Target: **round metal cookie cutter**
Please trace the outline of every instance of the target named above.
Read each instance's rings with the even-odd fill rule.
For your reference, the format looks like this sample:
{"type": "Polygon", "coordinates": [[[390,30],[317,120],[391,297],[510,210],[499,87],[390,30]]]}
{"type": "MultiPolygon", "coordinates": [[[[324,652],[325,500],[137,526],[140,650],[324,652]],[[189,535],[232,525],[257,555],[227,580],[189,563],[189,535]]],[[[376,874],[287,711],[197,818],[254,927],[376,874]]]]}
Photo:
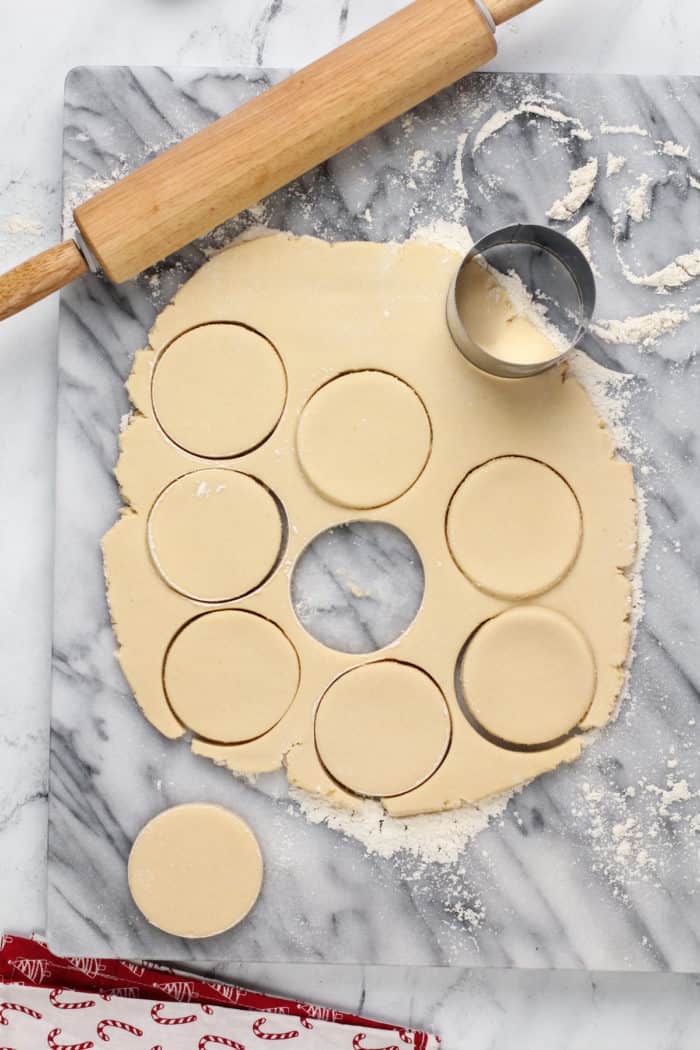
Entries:
{"type": "Polygon", "coordinates": [[[562,362],[581,339],[589,326],[595,308],[596,290],[592,268],[581,250],[565,235],[543,226],[528,224],[516,224],[496,230],[479,240],[472,248],[461,264],[451,284],[447,301],[447,323],[456,346],[469,361],[482,370],[501,378],[523,378],[538,374],[562,362]],[[538,308],[548,324],[557,330],[567,346],[550,359],[527,362],[506,360],[490,352],[473,338],[464,319],[464,305],[469,295],[469,285],[474,272],[469,264],[475,262],[494,272],[517,278],[531,301],[538,308]]]}

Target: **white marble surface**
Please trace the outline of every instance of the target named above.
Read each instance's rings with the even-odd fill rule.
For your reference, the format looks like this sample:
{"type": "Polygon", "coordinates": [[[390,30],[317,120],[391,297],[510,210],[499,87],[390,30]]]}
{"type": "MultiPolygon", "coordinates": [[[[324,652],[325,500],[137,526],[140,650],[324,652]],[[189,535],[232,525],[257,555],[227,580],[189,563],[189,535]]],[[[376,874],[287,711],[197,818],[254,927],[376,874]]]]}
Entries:
{"type": "MultiPolygon", "coordinates": [[[[318,4],[243,0],[234,6],[223,0],[126,0],[113,24],[106,22],[104,8],[84,0],[69,0],[58,8],[45,2],[45,24],[36,32],[37,5],[15,6],[0,38],[0,58],[8,89],[0,107],[0,264],[7,266],[58,236],[62,79],[68,68],[79,63],[299,64],[331,46],[342,33],[354,32],[400,4],[353,0],[318,4]]],[[[0,384],[2,443],[0,467],[4,505],[0,517],[0,580],[3,596],[0,801],[0,927],[17,930],[42,929],[44,918],[45,785],[50,629],[51,522],[53,506],[53,398],[56,303],[48,303],[0,328],[0,384]]],[[[700,1020],[698,988],[694,978],[484,973],[331,970],[322,975],[304,968],[246,975],[249,980],[327,1000],[362,1004],[365,1010],[437,1023],[450,1036],[446,1046],[577,1046],[694,1047],[700,1020]]],[[[574,0],[547,4],[504,32],[498,68],[612,72],[698,72],[695,48],[700,15],[693,0],[667,5],[649,2],[616,4],[613,25],[608,0],[588,4],[584,18],[574,0]]]]}

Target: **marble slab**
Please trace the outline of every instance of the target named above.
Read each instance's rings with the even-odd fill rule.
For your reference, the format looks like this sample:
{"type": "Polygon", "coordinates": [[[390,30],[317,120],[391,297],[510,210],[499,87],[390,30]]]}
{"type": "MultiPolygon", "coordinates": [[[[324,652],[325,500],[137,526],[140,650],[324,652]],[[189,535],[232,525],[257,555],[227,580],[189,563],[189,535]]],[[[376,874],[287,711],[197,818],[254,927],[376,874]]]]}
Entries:
{"type": "MultiPolygon", "coordinates": [[[[502,75],[482,74],[455,86],[131,284],[116,288],[91,277],[63,293],[60,324],[56,571],[48,893],[50,942],[57,952],[166,958],[187,962],[340,962],[615,970],[700,970],[697,744],[700,609],[694,537],[700,516],[695,412],[700,388],[693,281],[665,296],[628,278],[652,272],[691,249],[700,214],[700,146],[695,128],[700,110],[697,80],[502,75]],[[585,347],[596,361],[631,375],[617,409],[646,497],[653,537],[645,571],[646,612],[638,633],[627,698],[617,723],[599,735],[577,763],[531,783],[449,868],[406,856],[382,858],[324,825],[309,824],[278,774],[244,782],[190,754],[186,741],[166,742],[141,718],[115,660],[98,541],[115,519],[121,503],[112,474],[121,419],[130,410],[122,383],[155,315],[210,252],[253,223],[336,239],[398,240],[439,223],[446,238],[467,221],[474,236],[514,220],[540,221],[567,189],[568,175],[597,156],[601,173],[591,202],[570,223],[591,216],[591,248],[600,277],[598,317],[613,321],[667,310],[667,332],[652,346],[610,344],[589,335],[585,347]],[[180,941],[156,932],[135,913],[124,876],[130,843],[147,819],[169,805],[199,798],[222,802],[244,814],[259,835],[268,865],[264,892],[250,919],[238,929],[206,943],[180,941]],[[625,198],[639,189],[642,175],[650,214],[638,223],[625,218],[625,198]],[[509,118],[478,146],[487,120],[501,110],[509,118]],[[607,178],[607,153],[628,158],[624,172],[607,178]]],[[[260,71],[83,68],[72,72],[66,86],[64,194],[69,206],[155,152],[231,108],[284,74],[260,71]]],[[[352,595],[331,614],[357,624],[352,595]]],[[[329,602],[321,585],[317,602],[329,602]]]]}

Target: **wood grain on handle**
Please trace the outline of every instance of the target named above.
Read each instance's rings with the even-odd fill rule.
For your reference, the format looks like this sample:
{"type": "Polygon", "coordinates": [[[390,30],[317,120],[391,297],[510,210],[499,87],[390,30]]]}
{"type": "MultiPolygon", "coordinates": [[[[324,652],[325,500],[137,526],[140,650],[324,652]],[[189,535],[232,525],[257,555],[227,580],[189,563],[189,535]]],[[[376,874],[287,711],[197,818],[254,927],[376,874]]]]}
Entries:
{"type": "Polygon", "coordinates": [[[500,25],[508,21],[539,3],[541,0],[486,0],[486,4],[490,11],[496,25],[500,25]]]}
{"type": "Polygon", "coordinates": [[[21,264],[0,277],[0,321],[6,319],[63,287],[88,271],[88,265],[74,241],[70,240],[47,250],[21,264]]]}
{"type": "MultiPolygon", "coordinates": [[[[171,149],[79,207],[74,217],[88,246],[110,279],[123,282],[248,207],[491,59],[496,53],[495,41],[484,16],[472,0],[415,0],[404,9],[171,149]]],[[[525,8],[531,0],[514,0],[525,8]]]]}

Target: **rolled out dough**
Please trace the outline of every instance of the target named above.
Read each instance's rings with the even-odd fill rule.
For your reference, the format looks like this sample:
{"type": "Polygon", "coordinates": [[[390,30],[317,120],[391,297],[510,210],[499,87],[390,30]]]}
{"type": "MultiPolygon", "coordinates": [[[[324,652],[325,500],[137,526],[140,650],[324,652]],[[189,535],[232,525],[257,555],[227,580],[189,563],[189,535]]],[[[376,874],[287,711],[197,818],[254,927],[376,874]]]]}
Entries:
{"type": "Polygon", "coordinates": [[[462,663],[461,678],[465,702],[478,723],[494,737],[514,745],[529,746],[546,746],[568,734],[582,721],[592,702],[596,681],[595,666],[589,644],[578,628],[560,613],[535,606],[521,606],[507,610],[484,624],[469,642],[462,663]]]}
{"type": "Polygon", "coordinates": [[[172,342],[160,356],[153,375],[152,396],[155,415],[166,434],[183,449],[199,456],[218,459],[237,456],[254,448],[270,435],[280,418],[286,398],[286,376],[280,357],[270,343],[258,334],[238,325],[212,323],[193,328],[172,342]]]}
{"type": "Polygon", "coordinates": [[[509,297],[507,289],[494,275],[493,271],[474,259],[465,268],[458,293],[458,310],[465,328],[472,340],[494,357],[505,362],[521,364],[535,364],[552,360],[568,347],[566,339],[559,345],[554,345],[543,323],[535,325],[522,308],[509,297]]]}
{"type": "Polygon", "coordinates": [[[328,772],[345,787],[357,794],[379,798],[403,794],[427,780],[441,763],[449,746],[451,727],[449,711],[440,689],[430,677],[418,668],[391,660],[383,660],[364,665],[347,672],[331,685],[320,702],[315,721],[315,739],[320,757],[328,772]]]}
{"type": "Polygon", "coordinates": [[[310,480],[326,498],[334,502],[352,508],[371,508],[385,504],[399,497],[417,480],[430,454],[431,436],[430,421],[419,397],[405,382],[381,371],[367,370],[340,376],[318,390],[301,413],[297,437],[297,446],[300,464],[310,480]]]}
{"type": "MultiPolygon", "coordinates": [[[[280,234],[240,243],[212,259],[183,286],[150,333],[150,347],[137,354],[128,388],[136,410],[122,438],[117,475],[128,508],[103,541],[109,603],[119,645],[119,659],[144,714],[168,738],[184,734],[183,722],[203,718],[211,734],[210,701],[218,727],[220,688],[228,689],[231,650],[224,636],[183,632],[210,602],[263,617],[280,628],[299,656],[300,680],[292,703],[266,733],[241,743],[218,744],[195,732],[192,750],[241,774],[284,768],[292,784],[352,808],[359,792],[381,793],[385,810],[398,817],[460,806],[505,791],[578,756],[583,743],[580,733],[539,751],[500,746],[494,737],[538,747],[570,731],[604,726],[616,706],[629,647],[630,582],[624,572],[635,559],[635,495],[631,467],[615,457],[614,443],[584,390],[564,367],[518,382],[500,380],[474,369],[455,348],[445,322],[445,301],[460,256],[440,245],[334,244],[280,234]],[[155,421],[151,384],[161,353],[185,332],[212,321],[237,323],[262,334],[285,363],[288,403],[271,438],[246,455],[209,466],[172,443],[155,421]],[[305,548],[323,531],[358,517],[348,506],[368,507],[359,517],[401,528],[416,547],[426,572],[422,605],[408,630],[378,654],[359,658],[325,647],[307,634],[290,601],[290,577],[305,548]],[[501,674],[517,669],[527,679],[516,700],[509,677],[486,704],[476,686],[488,682],[494,661],[475,662],[492,638],[501,674]],[[464,664],[474,715],[467,719],[455,685],[459,654],[481,624],[464,664]],[[536,606],[524,623],[502,616],[517,596],[536,606]],[[170,707],[164,686],[164,655],[191,643],[165,675],[176,698],[170,707]],[[207,698],[185,703],[172,676],[176,669],[191,699],[199,675],[207,698]],[[280,499],[289,525],[286,550],[278,557],[283,525],[270,489],[280,499]],[[533,657],[548,638],[559,663],[533,657]],[[419,719],[405,717],[417,682],[419,719]],[[394,685],[397,674],[411,680],[404,690],[394,685]],[[149,517],[155,559],[148,553],[149,517]],[[341,708],[350,693],[358,702],[341,708]]],[[[263,643],[257,659],[280,669],[279,704],[252,728],[276,718],[293,677],[291,662],[267,656],[263,643]]],[[[249,671],[269,683],[268,666],[249,671]]],[[[227,715],[225,735],[241,732],[227,715]]]]}
{"type": "Polygon", "coordinates": [[[176,590],[188,597],[205,602],[226,602],[245,594],[259,585],[270,572],[279,556],[283,532],[279,510],[269,491],[253,477],[227,469],[211,469],[193,472],[177,479],[164,490],[155,503],[149,518],[149,544],[154,564],[164,579],[176,590]]]}
{"type": "Polygon", "coordinates": [[[204,614],[186,625],[174,640],[166,656],[164,667],[164,687],[173,711],[185,726],[204,738],[225,743],[235,743],[253,739],[270,730],[283,716],[294,699],[299,679],[299,664],[295,650],[282,631],[270,621],[250,613],[236,610],[221,610],[204,614]]]}
{"type": "Polygon", "coordinates": [[[447,519],[447,532],[450,548],[459,567],[477,587],[498,597],[516,600],[534,596],[548,590],[564,577],[574,563],[580,549],[582,524],[579,505],[569,485],[547,465],[521,456],[509,456],[492,460],[473,471],[460,485],[451,502],[447,519]]]}
{"type": "Polygon", "coordinates": [[[241,818],[220,806],[205,804],[185,804],[166,810],[147,823],[133,843],[128,864],[128,883],[135,904],[150,923],[166,933],[185,938],[205,938],[221,933],[240,923],[251,910],[259,895],[263,877],[263,861],[257,840],[249,826],[241,818]]]}

